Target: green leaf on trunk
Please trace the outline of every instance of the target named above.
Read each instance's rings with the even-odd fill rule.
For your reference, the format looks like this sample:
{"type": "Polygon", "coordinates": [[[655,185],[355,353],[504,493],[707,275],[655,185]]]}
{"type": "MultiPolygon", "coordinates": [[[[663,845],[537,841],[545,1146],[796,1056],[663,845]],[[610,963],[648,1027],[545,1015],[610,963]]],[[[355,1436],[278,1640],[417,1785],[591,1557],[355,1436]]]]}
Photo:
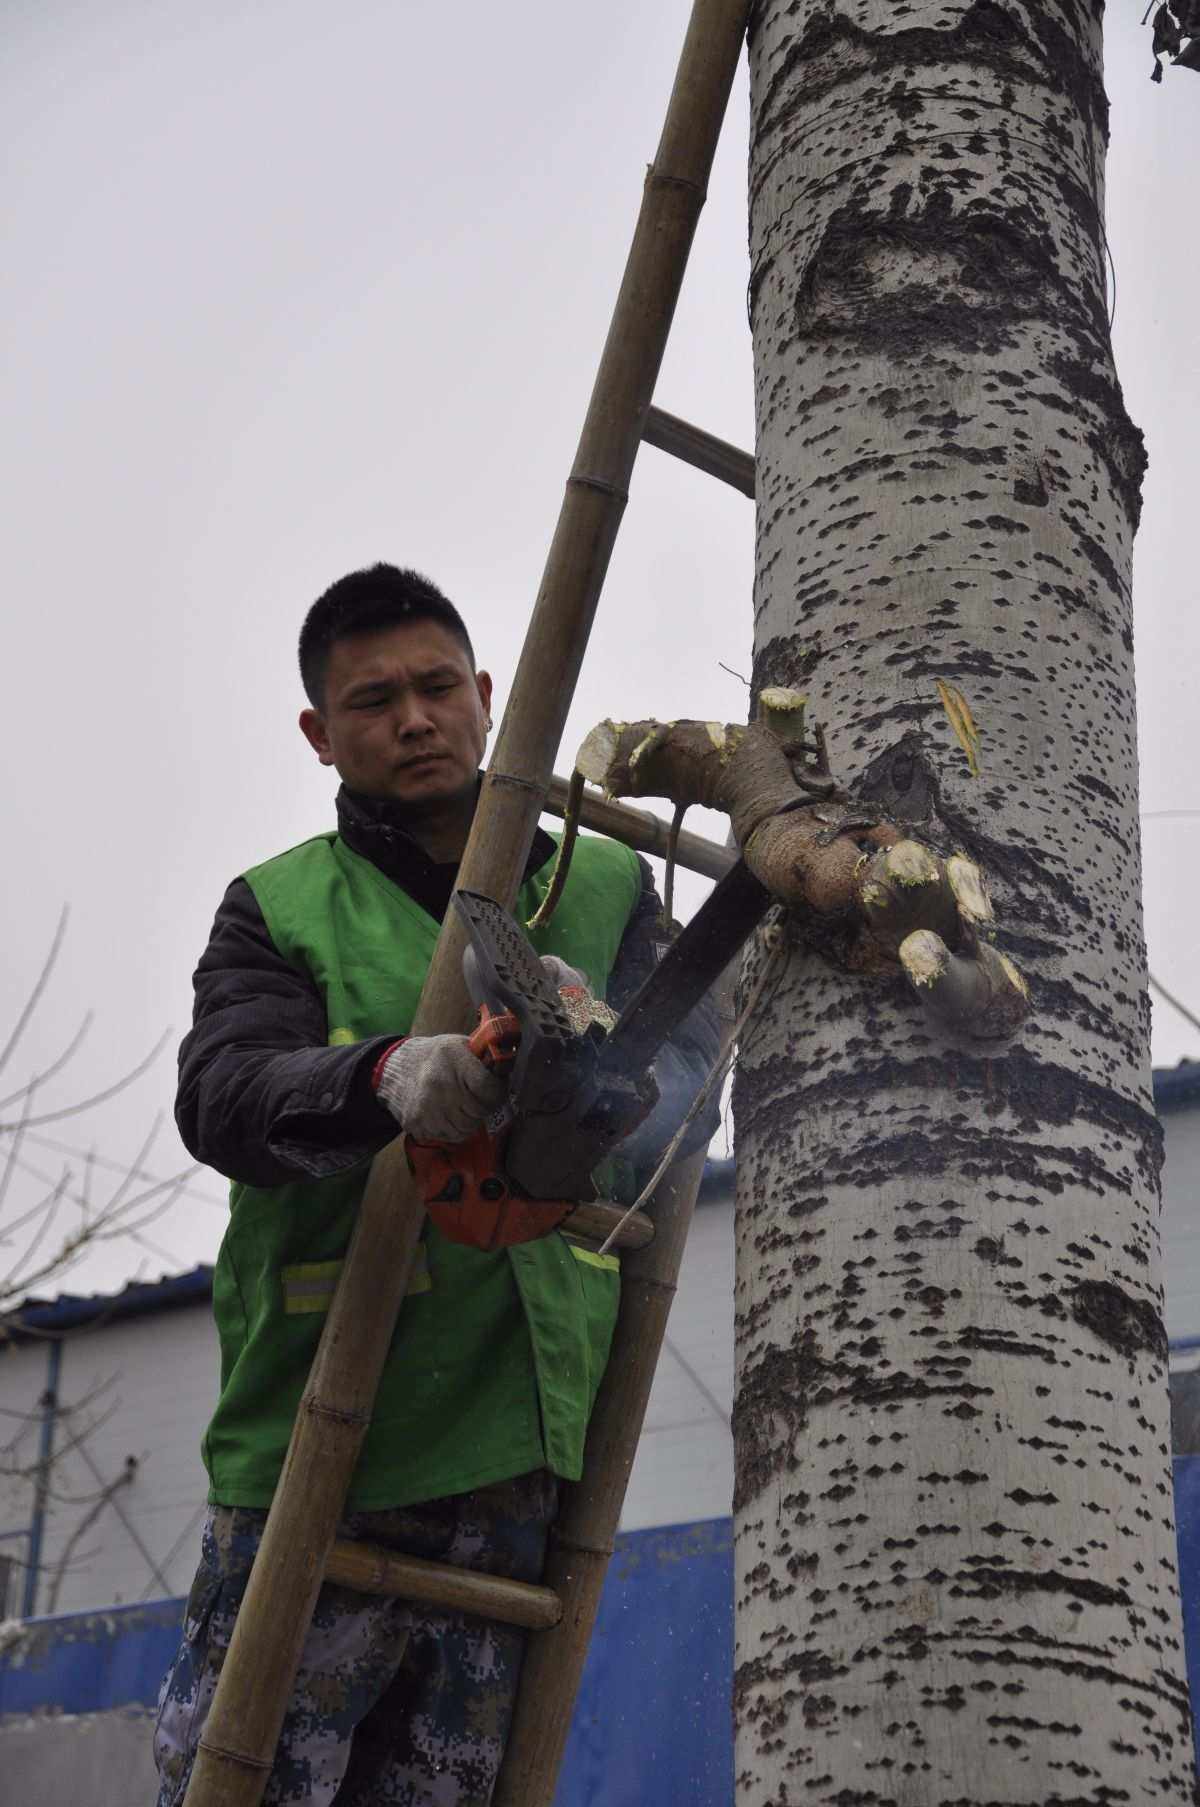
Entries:
{"type": "Polygon", "coordinates": [[[979,760],[980,732],[966,699],[958,688],[939,677],[936,681],[940,698],[951,726],[966,756],[970,772],[973,777],[979,777],[979,760]]]}

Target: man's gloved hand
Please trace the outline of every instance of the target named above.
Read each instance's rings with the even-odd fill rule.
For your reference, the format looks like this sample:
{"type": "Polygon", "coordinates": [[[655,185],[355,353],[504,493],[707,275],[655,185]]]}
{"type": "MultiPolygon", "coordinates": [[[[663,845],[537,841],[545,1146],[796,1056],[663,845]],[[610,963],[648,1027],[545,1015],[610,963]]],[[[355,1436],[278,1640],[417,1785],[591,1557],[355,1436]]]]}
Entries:
{"type": "Polygon", "coordinates": [[[377,1096],[404,1129],[418,1141],[430,1143],[456,1143],[468,1140],[504,1100],[505,1081],[469,1050],[465,1035],[444,1034],[408,1038],[390,1050],[377,1067],[372,1081],[377,1096]]]}
{"type": "Polygon", "coordinates": [[[559,957],[552,955],[542,955],[541,962],[557,988],[577,987],[590,991],[590,985],[586,975],[569,965],[559,957]]]}

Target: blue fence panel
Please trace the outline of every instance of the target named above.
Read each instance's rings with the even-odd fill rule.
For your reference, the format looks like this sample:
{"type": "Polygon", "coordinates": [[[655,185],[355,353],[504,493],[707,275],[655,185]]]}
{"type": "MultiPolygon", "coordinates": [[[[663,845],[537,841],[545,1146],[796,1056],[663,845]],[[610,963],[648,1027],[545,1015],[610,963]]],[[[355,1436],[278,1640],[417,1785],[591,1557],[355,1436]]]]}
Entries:
{"type": "MultiPolygon", "coordinates": [[[[1173,1464],[1183,1623],[1189,1690],[1193,1704],[1200,1700],[1200,1455],[1175,1456],[1173,1464]]],[[[1200,1766],[1200,1736],[1197,1740],[1197,1761],[1200,1766]]]]}
{"type": "MultiPolygon", "coordinates": [[[[647,1802],[687,1801],[690,1807],[730,1807],[734,1796],[730,1700],[732,1675],[732,1527],[729,1519],[632,1533],[620,1536],[606,1585],[556,1799],[556,1807],[644,1807],[647,1802]]],[[[184,1602],[174,1600],[29,1622],[16,1643],[0,1652],[0,1717],[52,1709],[68,1713],[98,1712],[133,1705],[151,1706],[178,1641],[184,1602]]],[[[1174,1460],[1185,1640],[1192,1698],[1200,1698],[1200,1455],[1174,1460]]]]}
{"type": "Polygon", "coordinates": [[[28,1621],[13,1644],[0,1653],[0,1716],[54,1710],[70,1714],[100,1712],[127,1706],[153,1704],[163,1676],[176,1651],[180,1638],[184,1600],[171,1600],[28,1621]]]}
{"type": "Polygon", "coordinates": [[[554,1807],[643,1807],[646,1802],[688,1802],[691,1807],[728,1807],[733,1798],[731,1691],[733,1637],[732,1522],[721,1520],[621,1535],[611,1562],[554,1807]]]}

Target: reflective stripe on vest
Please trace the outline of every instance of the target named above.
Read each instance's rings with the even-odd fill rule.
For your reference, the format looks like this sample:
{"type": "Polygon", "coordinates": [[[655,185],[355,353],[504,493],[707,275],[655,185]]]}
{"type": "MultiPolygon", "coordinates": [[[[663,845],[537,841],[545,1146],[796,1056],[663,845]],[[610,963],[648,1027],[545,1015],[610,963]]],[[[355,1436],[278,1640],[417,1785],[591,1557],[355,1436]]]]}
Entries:
{"type": "MultiPolygon", "coordinates": [[[[340,1259],[326,1262],[294,1264],[283,1268],[281,1274],[285,1313],[291,1315],[328,1311],[343,1263],[340,1259]]],[[[417,1249],[406,1297],[432,1291],[426,1248],[422,1243],[417,1249]]]]}
{"type": "Polygon", "coordinates": [[[567,1243],[575,1259],[581,1262],[608,1271],[620,1273],[620,1261],[618,1256],[609,1254],[602,1255],[584,1246],[578,1244],[569,1236],[565,1235],[564,1239],[567,1243]]]}
{"type": "MultiPolygon", "coordinates": [[[[339,1260],[325,1262],[294,1264],[283,1268],[281,1275],[285,1312],[289,1315],[328,1311],[343,1263],[339,1260]]],[[[417,1250],[406,1296],[414,1296],[432,1291],[426,1248],[422,1243],[417,1250]]],[[[613,1272],[620,1272],[619,1258],[609,1254],[601,1255],[567,1239],[572,1255],[582,1263],[613,1272]]]]}

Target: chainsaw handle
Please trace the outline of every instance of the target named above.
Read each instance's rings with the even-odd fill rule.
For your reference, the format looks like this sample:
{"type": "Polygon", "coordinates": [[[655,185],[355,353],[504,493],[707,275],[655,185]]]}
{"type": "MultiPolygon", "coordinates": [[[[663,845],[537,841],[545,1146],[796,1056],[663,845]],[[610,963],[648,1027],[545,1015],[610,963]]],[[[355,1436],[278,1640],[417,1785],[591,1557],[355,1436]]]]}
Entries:
{"type": "Polygon", "coordinates": [[[515,1059],[520,1039],[520,1022],[512,1012],[494,1013],[484,1003],[480,1008],[479,1024],[468,1040],[468,1050],[492,1070],[503,1068],[515,1059]]]}

